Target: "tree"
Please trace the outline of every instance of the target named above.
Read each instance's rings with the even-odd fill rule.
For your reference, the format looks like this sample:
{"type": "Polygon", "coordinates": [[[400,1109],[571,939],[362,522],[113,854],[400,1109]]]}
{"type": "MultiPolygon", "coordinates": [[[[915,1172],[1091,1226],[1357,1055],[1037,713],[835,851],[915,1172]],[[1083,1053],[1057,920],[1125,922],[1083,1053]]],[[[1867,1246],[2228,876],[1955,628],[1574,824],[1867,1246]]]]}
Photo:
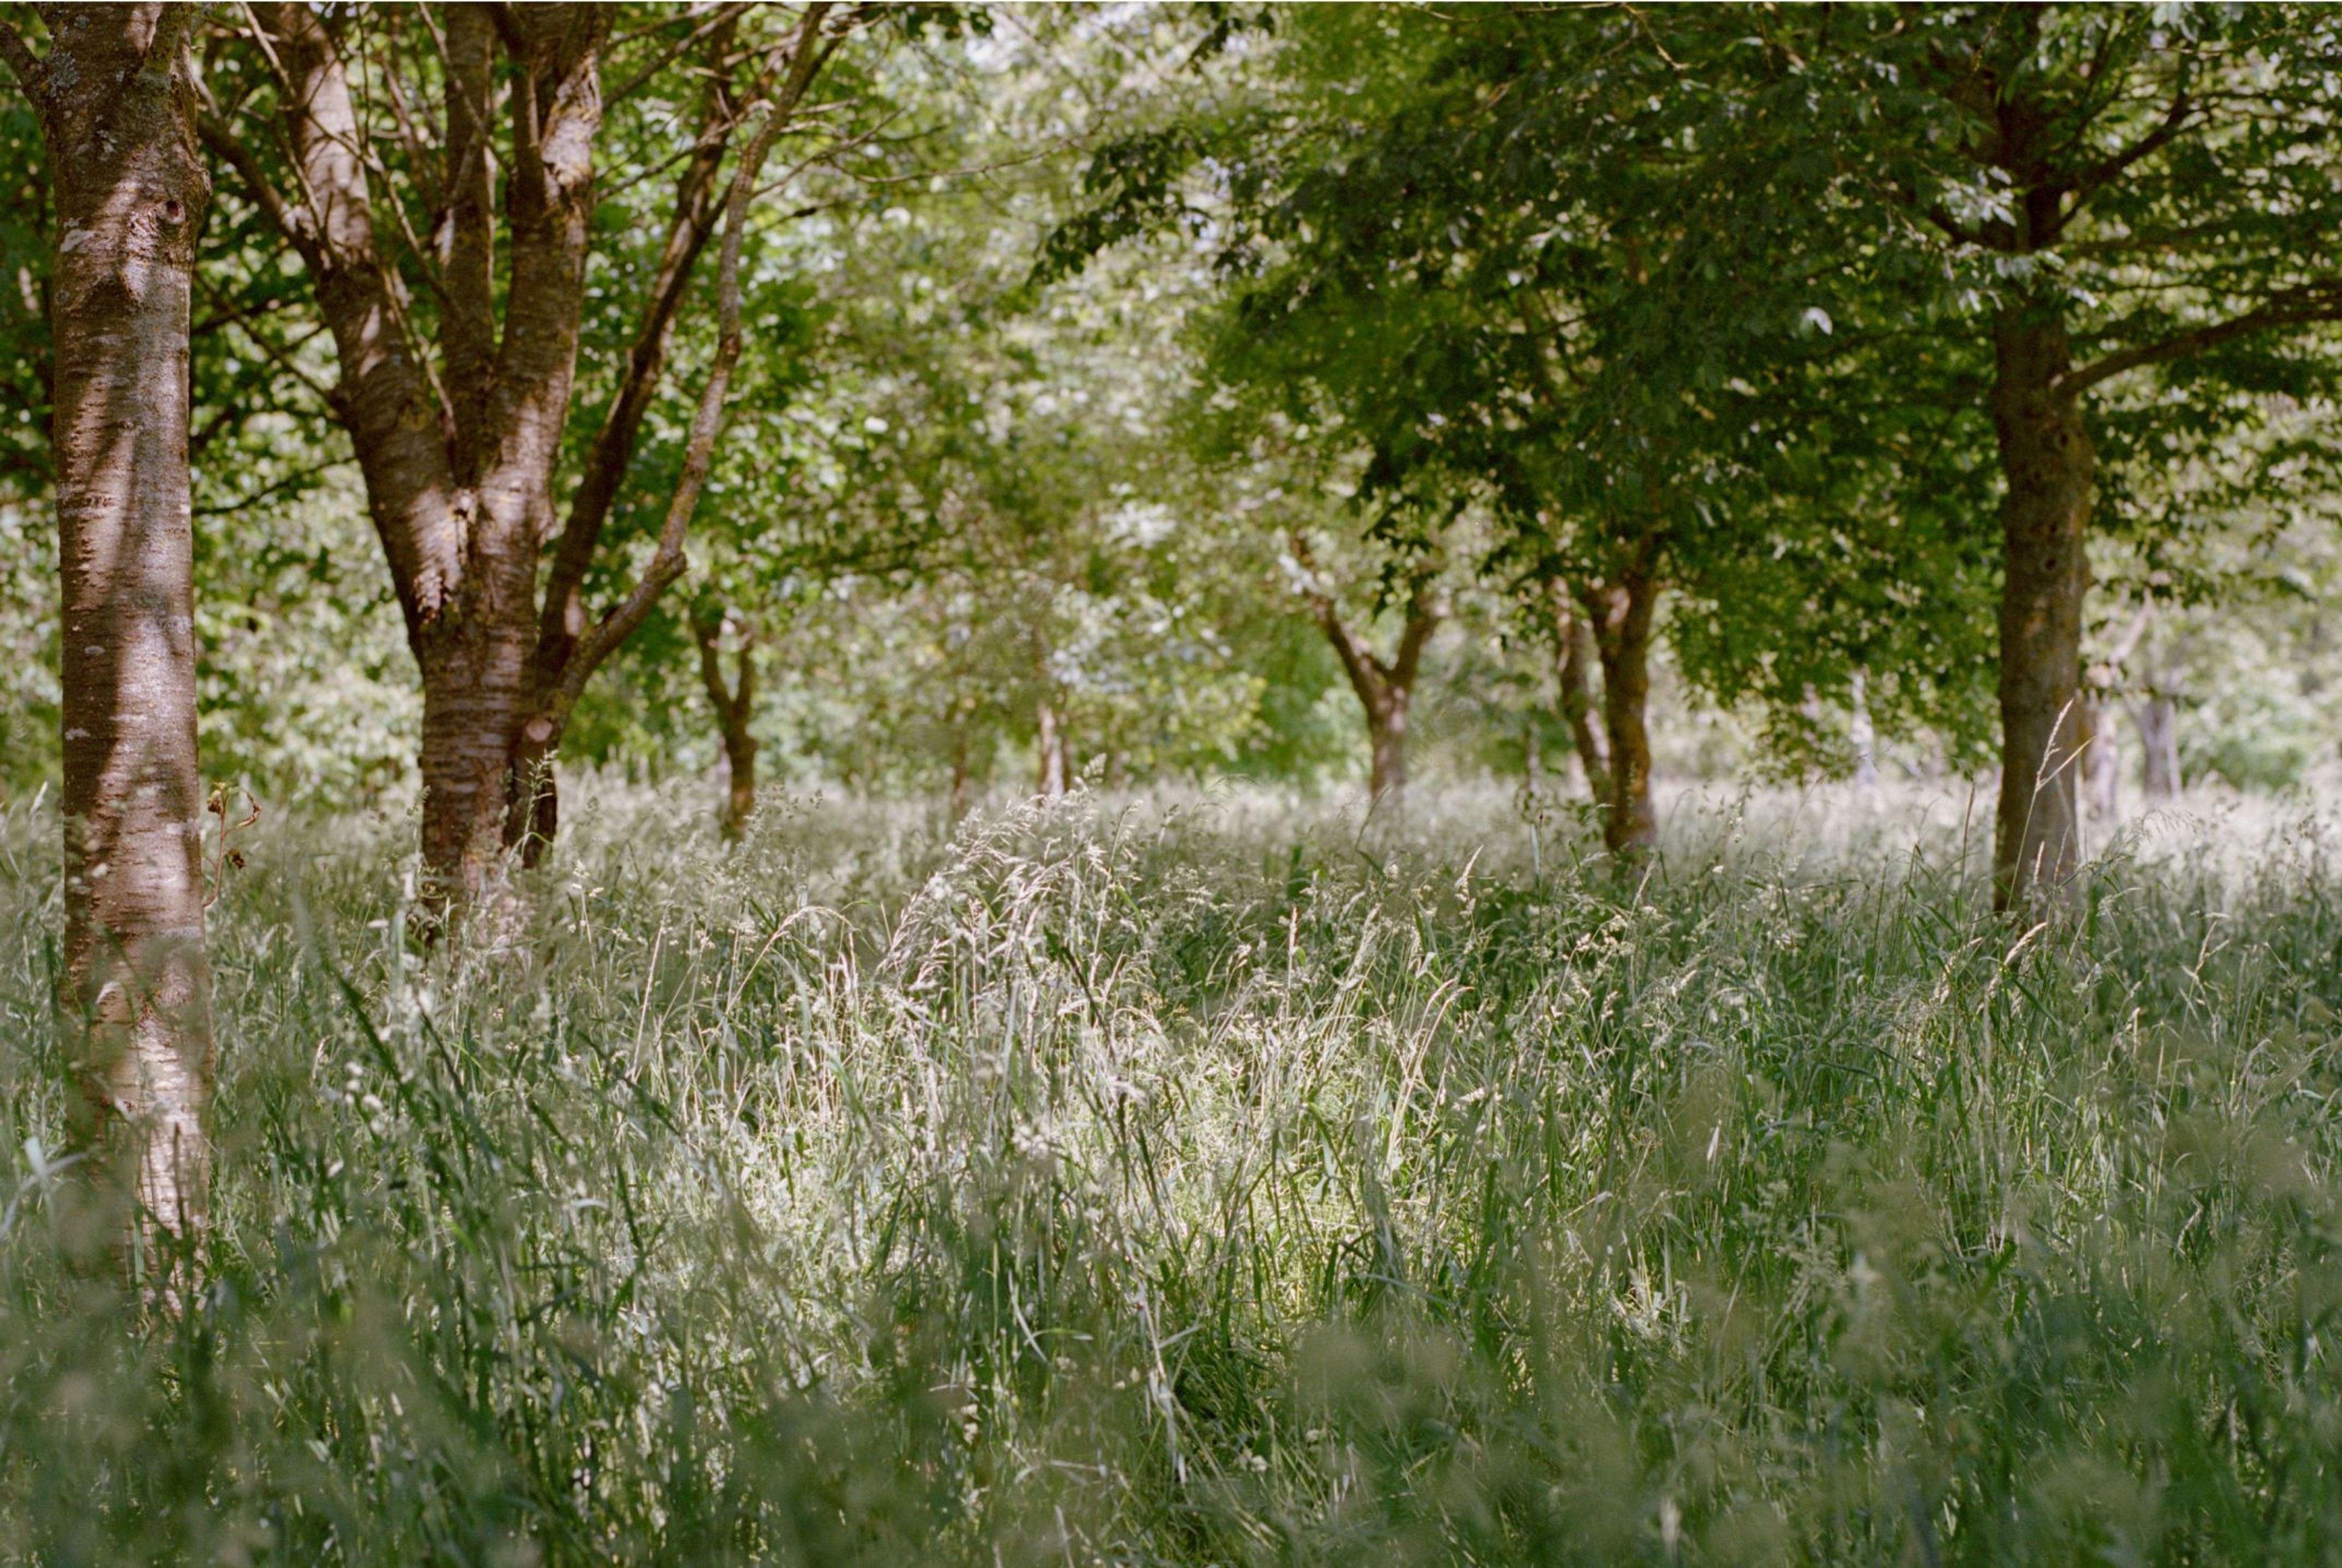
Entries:
{"type": "Polygon", "coordinates": [[[1988,419],[1999,484],[1998,703],[2003,747],[1995,861],[1997,899],[2006,906],[2069,888],[2079,861],[2077,785],[2087,548],[2107,454],[2213,435],[2250,416],[2237,392],[2307,391],[2331,373],[2313,326],[2342,318],[2335,235],[2342,194],[2330,176],[2327,128],[2337,109],[2332,14],[2316,7],[2128,9],[2076,5],[1857,7],[1745,19],[1671,14],[1663,48],[1736,77],[1729,141],[1784,169],[1830,172],[1791,195],[1779,180],[1742,179],[1735,220],[1823,255],[1834,250],[1867,280],[1840,315],[1881,357],[1857,382],[1883,403],[1958,395],[1988,419]]]}
{"type": "Polygon", "coordinates": [[[1044,290],[1026,285],[1033,246],[1064,209],[1066,165],[1033,151],[1080,131],[1067,106],[1083,71],[1135,68],[1161,24],[1148,15],[1046,13],[976,49],[899,52],[880,72],[889,98],[956,110],[907,128],[919,155],[876,172],[786,243],[783,264],[831,282],[802,312],[803,340],[791,355],[754,361],[722,481],[726,504],[705,532],[698,566],[711,595],[758,624],[776,688],[792,664],[819,667],[825,701],[844,702],[843,735],[790,734],[795,720],[776,709],[766,721],[772,740],[840,768],[862,787],[948,773],[957,804],[986,781],[1008,778],[1043,796],[1066,790],[1094,762],[1106,781],[1226,754],[1252,732],[1258,678],[1234,668],[1215,623],[1231,597],[1265,598],[1274,556],[1233,549],[1222,505],[1167,440],[1164,417],[1189,376],[1176,329],[1188,298],[1203,292],[1191,259],[1153,255],[1044,290]]]}
{"type": "Polygon", "coordinates": [[[211,191],[195,135],[195,91],[188,53],[193,5],[44,6],[51,47],[38,58],[16,29],[0,22],[0,48],[41,120],[59,234],[48,280],[54,375],[54,469],[62,578],[65,940],[61,1000],[88,1102],[105,1134],[125,1143],[143,1236],[190,1236],[205,1220],[210,1156],[204,1123],[214,1070],[209,971],[204,942],[204,800],[197,759],[189,429],[189,353],[195,248],[211,191]]]}
{"type": "Polygon", "coordinates": [[[1093,205],[1053,236],[1048,265],[1064,269],[1108,244],[1164,225],[1186,225],[1216,249],[1228,302],[1210,358],[1231,394],[1300,424],[1335,430],[1367,455],[1362,494],[1378,533],[1421,544],[1466,506],[1486,506],[1498,528],[1484,571],[1535,596],[1559,584],[1586,626],[1606,677],[1606,842],[1629,857],[1651,844],[1647,669],[1671,598],[1684,672],[1710,695],[1797,712],[1816,689],[1845,690],[1867,668],[1895,670],[1869,695],[1893,717],[1953,707],[1969,680],[1968,596],[1923,591],[1972,582],[1958,516],[1944,504],[1965,483],[1915,484],[1883,506],[1881,474],[1945,475],[1930,433],[1848,416],[1829,302],[1845,267],[1827,247],[1802,255],[1792,235],[1727,221],[1742,177],[1727,122],[1734,106],[1652,42],[1638,13],[1515,7],[1436,15],[1360,8],[1277,13],[1277,37],[1237,60],[1232,105],[1131,133],[1096,155],[1086,178],[1093,205]],[[1735,250],[1744,230],[1776,242],[1759,255],[1735,250]]]}
{"type": "Polygon", "coordinates": [[[636,35],[656,51],[606,102],[601,80],[615,11],[596,5],[449,8],[442,29],[417,13],[323,13],[294,4],[255,6],[235,75],[222,71],[204,141],[300,260],[340,365],[331,410],[354,447],[423,682],[423,854],[434,900],[466,904],[495,881],[507,848],[541,848],[556,825],[548,761],[586,684],[682,574],[689,507],[671,509],[647,557],[590,613],[588,582],[606,563],[613,509],[659,391],[677,317],[723,209],[721,171],[738,127],[762,113],[768,139],[788,126],[855,17],[811,3],[768,45],[746,37],[738,7],[675,14],[636,35]],[[597,201],[594,166],[608,109],[686,69],[700,101],[686,140],[644,160],[677,168],[629,346],[576,462],[565,515],[554,497],[570,434],[594,255],[626,238],[633,215],[625,205],[597,201]]]}
{"type": "Polygon", "coordinates": [[[1590,619],[1578,611],[1566,584],[1548,584],[1545,594],[1551,606],[1551,624],[1556,647],[1556,673],[1558,704],[1589,793],[1596,802],[1607,802],[1611,796],[1607,748],[1593,723],[1592,668],[1598,659],[1590,619]]]}

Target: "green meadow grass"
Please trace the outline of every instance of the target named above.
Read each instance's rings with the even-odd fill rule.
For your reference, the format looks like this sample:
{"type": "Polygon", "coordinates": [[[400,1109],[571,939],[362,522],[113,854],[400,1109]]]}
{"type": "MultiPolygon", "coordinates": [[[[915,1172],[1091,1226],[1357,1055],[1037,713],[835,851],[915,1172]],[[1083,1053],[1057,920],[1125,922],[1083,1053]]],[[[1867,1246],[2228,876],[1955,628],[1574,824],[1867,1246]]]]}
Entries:
{"type": "Polygon", "coordinates": [[[1258,794],[991,809],[954,833],[929,809],[797,802],[727,854],[697,794],[609,792],[573,814],[574,831],[494,947],[421,961],[399,895],[409,824],[340,819],[260,829],[213,914],[221,1043],[216,1219],[185,1310],[155,1313],[116,1284],[66,1143],[66,1084],[47,1021],[57,912],[53,817],[20,810],[1,824],[0,1561],[38,1563],[2308,1563],[2342,1560],[2341,930],[2329,827],[2276,815],[2150,819],[2114,844],[2070,923],[2033,930],[1990,914],[1964,800],[1865,808],[1844,794],[1679,800],[1659,865],[1626,884],[1592,857],[1582,822],[1527,824],[1499,791],[1422,792],[1396,823],[1258,794]]]}

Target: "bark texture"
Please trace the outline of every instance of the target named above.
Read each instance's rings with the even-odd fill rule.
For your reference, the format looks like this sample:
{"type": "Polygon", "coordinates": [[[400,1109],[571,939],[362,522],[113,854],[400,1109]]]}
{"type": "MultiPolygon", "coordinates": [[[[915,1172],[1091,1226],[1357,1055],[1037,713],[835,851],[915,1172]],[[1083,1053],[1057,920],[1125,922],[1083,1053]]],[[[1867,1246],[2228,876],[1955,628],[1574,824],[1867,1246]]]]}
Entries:
{"type": "Polygon", "coordinates": [[[2072,365],[2068,339],[2062,324],[2041,310],[2011,305],[1996,323],[1996,373],[1991,405],[2006,488],[2002,509],[2005,573],[1999,623],[1999,701],[2005,747],[1996,823],[1996,905],[2005,909],[2069,890],[2079,863],[2078,763],[2081,642],[2087,570],[2085,540],[2095,474],[2095,455],[2078,396],[2062,379],[2072,365]]]}
{"type": "Polygon", "coordinates": [[[751,730],[756,684],[756,638],[753,630],[741,625],[736,679],[727,682],[723,670],[720,646],[725,617],[696,617],[694,624],[704,687],[718,718],[727,766],[726,799],[720,819],[721,834],[728,842],[738,842],[744,835],[756,808],[757,741],[751,730]]]}
{"type": "Polygon", "coordinates": [[[205,1222],[210,1163],[204,1122],[213,1075],[210,979],[204,941],[203,800],[196,751],[189,434],[189,338],[195,241],[211,190],[198,148],[187,39],[192,6],[45,5],[52,49],[37,62],[12,31],[6,51],[42,120],[59,223],[50,301],[55,349],[55,444],[61,573],[65,929],[61,1004],[95,1134],[118,1149],[140,1209],[137,1237],[198,1233],[205,1222]]]}
{"type": "Polygon", "coordinates": [[[1581,605],[1591,624],[1604,677],[1603,708],[1608,755],[1608,788],[1604,816],[1605,843],[1613,854],[1629,861],[1646,855],[1656,844],[1656,822],[1650,794],[1651,758],[1646,718],[1651,635],[1660,587],[1655,576],[1639,569],[1621,574],[1616,583],[1589,584],[1582,590],[1581,605]]]}

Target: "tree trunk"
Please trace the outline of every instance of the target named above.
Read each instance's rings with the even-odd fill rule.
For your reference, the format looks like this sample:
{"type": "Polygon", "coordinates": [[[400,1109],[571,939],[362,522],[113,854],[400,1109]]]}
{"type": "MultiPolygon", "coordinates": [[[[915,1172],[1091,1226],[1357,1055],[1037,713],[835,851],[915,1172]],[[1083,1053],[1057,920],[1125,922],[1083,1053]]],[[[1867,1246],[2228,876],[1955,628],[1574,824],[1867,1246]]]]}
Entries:
{"type": "Polygon", "coordinates": [[[2021,305],[2005,307],[1996,327],[1996,378],[1991,398],[1997,439],[2007,488],[2002,511],[2006,570],[1999,627],[2003,762],[1997,822],[1995,883],[1997,908],[2022,905],[2042,892],[2064,896],[2078,867],[2077,692],[2087,564],[2084,547],[2096,460],[2077,396],[2057,385],[2071,360],[2067,333],[2057,320],[2021,305]]]}
{"type": "Polygon", "coordinates": [[[1561,706],[1591,798],[1599,803],[1606,803],[1611,793],[1607,753],[1594,720],[1595,705],[1591,690],[1591,672],[1598,658],[1592,623],[1587,616],[1576,613],[1566,590],[1556,590],[1555,597],[1559,657],[1558,678],[1561,706]]]}
{"type": "Polygon", "coordinates": [[[214,1069],[209,974],[204,939],[203,799],[197,756],[188,433],[190,308],[195,238],[211,190],[198,150],[186,41],[193,6],[49,6],[52,50],[37,62],[11,29],[5,51],[41,116],[60,226],[53,265],[54,427],[62,596],[65,941],[60,995],[70,1048],[97,1136],[118,1149],[141,1213],[132,1236],[150,1245],[163,1230],[190,1239],[205,1222],[210,1158],[204,1124],[214,1069]]]}
{"type": "Polygon", "coordinates": [[[2090,817],[2100,822],[2112,822],[2119,813],[2119,747],[2105,704],[2085,692],[2078,702],[2077,732],[2081,752],[2085,800],[2090,817]]]}
{"type": "MultiPolygon", "coordinates": [[[[495,903],[506,893],[506,825],[515,792],[514,767],[525,711],[527,652],[535,631],[527,616],[495,616],[493,608],[477,605],[471,613],[437,622],[417,644],[423,676],[424,713],[418,763],[422,787],[421,837],[426,906],[461,909],[495,903]]],[[[547,764],[545,753],[529,759],[530,777],[547,764]]]]}
{"type": "Polygon", "coordinates": [[[1646,720],[1649,645],[1659,586],[1652,576],[1640,572],[1625,574],[1619,583],[1588,589],[1585,606],[1594,624],[1594,635],[1604,674],[1604,715],[1608,744],[1608,788],[1604,822],[1605,844],[1615,855],[1632,860],[1650,852],[1656,841],[1656,816],[1650,795],[1651,764],[1646,720]]]}
{"type": "Polygon", "coordinates": [[[1407,714],[1410,691],[1386,684],[1379,702],[1366,708],[1370,751],[1370,798],[1378,803],[1398,804],[1403,799],[1407,781],[1406,751],[1407,714]]]}
{"type": "Polygon", "coordinates": [[[756,767],[758,742],[744,730],[738,732],[726,731],[725,744],[730,768],[726,806],[719,828],[724,838],[736,843],[743,838],[756,809],[757,787],[756,767]]]}
{"type": "Polygon", "coordinates": [[[1410,595],[1407,615],[1394,658],[1386,662],[1378,657],[1343,619],[1330,594],[1313,593],[1310,599],[1320,625],[1336,651],[1363,711],[1368,731],[1371,803],[1399,804],[1406,785],[1406,753],[1408,714],[1424,650],[1448,612],[1445,598],[1422,584],[1410,595]]]}
{"type": "Polygon", "coordinates": [[[759,744],[752,732],[756,671],[754,634],[743,625],[736,681],[726,684],[719,659],[723,617],[696,616],[693,626],[699,651],[703,685],[718,719],[727,765],[726,799],[718,827],[725,841],[736,843],[743,838],[755,810],[756,799],[756,764],[759,744]]]}
{"type": "Polygon", "coordinates": [[[2149,695],[2131,709],[2141,746],[2141,787],[2144,797],[2159,802],[2171,800],[2178,794],[2182,783],[2177,749],[2177,703],[2169,694],[2150,692],[2149,695]]]}
{"type": "Polygon", "coordinates": [[[1852,674],[1850,684],[1850,724],[1849,740],[1855,761],[1854,783],[1857,791],[1865,796],[1875,794],[1880,783],[1876,754],[1876,733],[1867,699],[1867,673],[1858,669],[1852,674]]]}
{"type": "Polygon", "coordinates": [[[1066,773],[1065,744],[1054,704],[1045,695],[1036,704],[1037,794],[1046,799],[1056,799],[1066,792],[1066,773]]]}

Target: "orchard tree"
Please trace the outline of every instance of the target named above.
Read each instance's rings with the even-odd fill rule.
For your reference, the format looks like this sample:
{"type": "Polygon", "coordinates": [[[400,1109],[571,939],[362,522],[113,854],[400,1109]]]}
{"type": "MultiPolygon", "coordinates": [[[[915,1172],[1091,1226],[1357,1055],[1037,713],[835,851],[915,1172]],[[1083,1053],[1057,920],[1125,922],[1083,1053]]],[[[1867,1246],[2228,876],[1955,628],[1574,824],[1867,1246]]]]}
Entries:
{"type": "Polygon", "coordinates": [[[1934,715],[1974,679],[1967,594],[1943,594],[1925,614],[1847,612],[1925,604],[1917,585],[1971,583],[1955,496],[1962,476],[1922,421],[1864,422],[1841,408],[1849,348],[1835,333],[1832,303],[1848,281],[1842,258],[1780,243],[1763,255],[1734,250],[1727,179],[1710,165],[1719,96],[1653,50],[1645,20],[1621,12],[1494,8],[1437,16],[1378,10],[1277,13],[1277,37],[1236,61],[1226,104],[1128,135],[1092,160],[1089,208],[1054,235],[1048,265],[1061,269],[1136,233],[1184,226],[1216,248],[1227,301],[1209,356],[1223,386],[1263,413],[1338,433],[1367,457],[1359,495],[1376,530],[1395,544],[1428,541],[1464,506],[1485,505],[1498,525],[1483,570],[1556,614],[1567,704],[1594,709],[1586,665],[1601,665],[1603,741],[1578,748],[1604,776],[1606,841],[1630,856],[1653,842],[1647,702],[1652,655],[1671,597],[1696,634],[1684,671],[1712,696],[1801,710],[1817,687],[1845,692],[1884,655],[1897,678],[1872,684],[1894,716],[1934,715]],[[1882,472],[1928,474],[1881,508],[1882,472]]]}
{"type": "Polygon", "coordinates": [[[751,726],[756,709],[758,640],[752,624],[712,600],[695,606],[692,620],[705,694],[718,718],[726,765],[726,798],[720,820],[724,838],[736,842],[744,836],[756,807],[757,740],[751,726]],[[724,671],[723,646],[728,628],[736,644],[735,674],[727,678],[724,671]]]}
{"type": "Polygon", "coordinates": [[[893,55],[879,68],[886,97],[926,107],[903,137],[916,145],[772,249],[783,266],[828,281],[786,354],[753,355],[701,564],[711,600],[759,626],[767,650],[829,647],[859,693],[862,737],[946,759],[959,802],[1013,751],[1035,794],[1060,794],[1093,759],[1109,781],[1242,744],[1257,683],[1233,669],[1213,611],[1266,582],[1274,554],[1229,552],[1219,504],[1169,440],[1167,413],[1189,384],[1178,325],[1205,284],[1194,258],[1152,253],[1045,289],[1026,285],[1033,248],[1066,208],[1069,160],[1036,155],[1086,135],[1079,85],[1145,75],[1168,34],[1159,15],[1038,14],[1012,32],[893,55]]]}
{"type": "MultiPolygon", "coordinates": [[[[841,135],[842,103],[812,116],[814,86],[862,15],[816,2],[793,12],[726,6],[637,16],[598,4],[351,10],[264,4],[213,70],[202,135],[239,198],[265,215],[299,262],[338,362],[328,406],[354,449],[423,683],[423,853],[433,900],[464,904],[494,885],[508,848],[541,845],[555,827],[548,760],[587,681],[642,623],[683,570],[695,482],[677,488],[648,552],[591,608],[588,580],[610,568],[612,512],[662,388],[670,344],[701,257],[749,165],[739,142],[810,134],[809,158],[841,135]],[[613,376],[579,406],[578,357],[591,300],[631,285],[638,314],[613,376]],[[617,143],[625,178],[610,195],[596,185],[597,155],[617,143]],[[646,265],[627,265],[637,235],[655,242],[646,265]],[[654,216],[643,202],[664,183],[671,195],[654,216]],[[606,62],[623,74],[606,92],[606,62]]],[[[718,354],[690,438],[712,444],[727,360],[718,354]]]]}
{"type": "Polygon", "coordinates": [[[1736,177],[1735,225],[1819,255],[1835,250],[1862,275],[1840,317],[1877,355],[1849,387],[1881,406],[1958,394],[1987,427],[1999,484],[1998,701],[2002,744],[1995,862],[1997,898],[2006,905],[2068,888],[2079,862],[2077,782],[2088,551],[2107,443],[2126,453],[2218,441],[2256,417],[2247,392],[2304,394],[2329,383],[2334,365],[2321,325],[2342,318],[2342,182],[2331,155],[2337,22],[2326,7],[1941,6],[1666,15],[1658,43],[1674,70],[1721,78],[1733,114],[1714,127],[1738,153],[1807,178],[1792,195],[1783,178],[1736,177]]]}
{"type": "Polygon", "coordinates": [[[204,939],[204,799],[197,758],[189,428],[189,352],[195,242],[211,195],[195,134],[195,92],[188,47],[193,5],[45,5],[49,48],[39,56],[15,28],[0,22],[0,48],[40,118],[57,229],[46,282],[54,393],[53,463],[62,578],[65,940],[61,989],[72,1060],[105,1135],[123,1142],[140,1214],[136,1236],[189,1238],[205,1220],[210,1157],[205,1121],[213,1076],[210,976],[204,939]]]}

